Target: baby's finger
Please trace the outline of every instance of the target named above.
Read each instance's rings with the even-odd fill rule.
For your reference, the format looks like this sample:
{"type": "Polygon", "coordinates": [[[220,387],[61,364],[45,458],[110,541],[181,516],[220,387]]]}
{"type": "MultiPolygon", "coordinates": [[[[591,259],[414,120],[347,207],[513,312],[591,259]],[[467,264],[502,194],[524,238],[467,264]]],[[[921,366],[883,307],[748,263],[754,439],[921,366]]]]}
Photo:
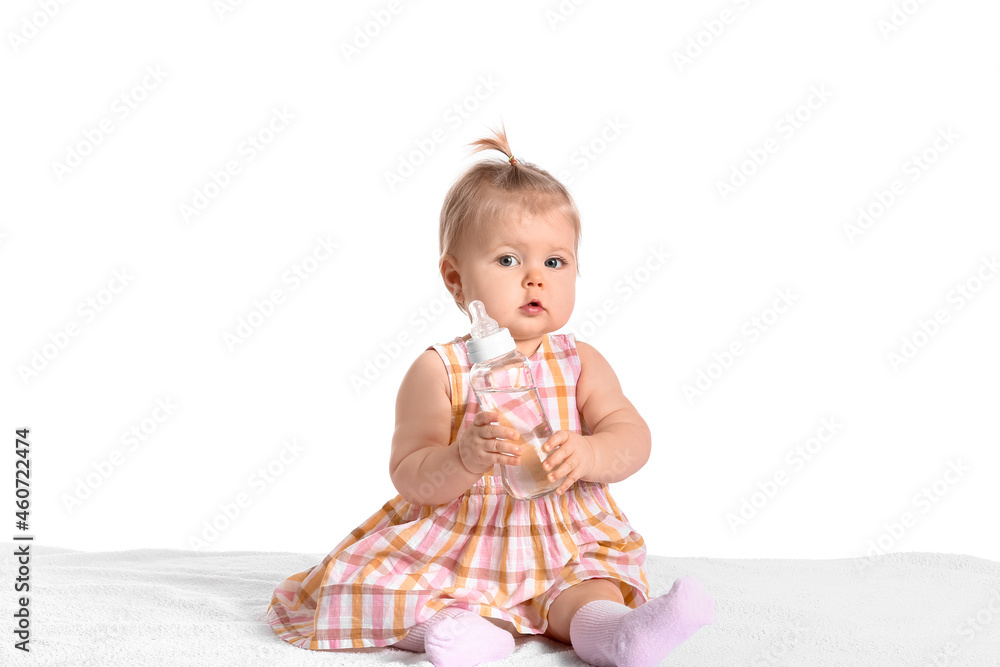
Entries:
{"type": "Polygon", "coordinates": [[[521,460],[520,456],[510,456],[503,454],[498,454],[496,463],[503,465],[512,466],[516,466],[520,464],[521,460]]]}
{"type": "Polygon", "coordinates": [[[488,447],[495,463],[502,465],[520,465],[520,455],[522,452],[522,447],[514,443],[503,440],[492,439],[488,443],[488,447]]]}
{"type": "Polygon", "coordinates": [[[561,495],[571,488],[573,484],[578,480],[572,476],[567,476],[556,490],[556,495],[561,495]]]}
{"type": "Polygon", "coordinates": [[[569,431],[560,430],[555,432],[546,442],[543,446],[543,451],[550,452],[567,441],[569,436],[569,431]]]}
{"type": "Polygon", "coordinates": [[[572,447],[567,444],[569,438],[558,435],[566,432],[560,431],[546,442],[543,446],[543,451],[548,453],[547,454],[543,464],[547,470],[551,470],[564,461],[572,455],[572,447]]]}
{"type": "Polygon", "coordinates": [[[569,452],[565,451],[565,448],[561,448],[545,457],[543,464],[543,468],[548,471],[551,472],[568,458],[569,452]]]}
{"type": "Polygon", "coordinates": [[[484,411],[479,413],[475,416],[473,424],[479,426],[481,426],[493,422],[497,422],[501,419],[498,413],[490,411],[484,411]]]}
{"type": "Polygon", "coordinates": [[[498,424],[486,424],[481,431],[483,439],[494,439],[499,438],[507,440],[516,440],[520,435],[513,429],[502,426],[498,424]]]}
{"type": "Polygon", "coordinates": [[[517,456],[522,453],[522,447],[516,444],[505,440],[494,439],[489,441],[490,452],[494,452],[499,453],[503,456],[510,455],[517,456]]]}
{"type": "MultiPolygon", "coordinates": [[[[571,458],[568,458],[558,465],[554,465],[548,474],[548,479],[551,481],[556,481],[565,478],[569,479],[573,474],[577,467],[571,458]]],[[[575,479],[566,484],[564,483],[567,487],[573,483],[575,479]]],[[[548,458],[545,463],[548,463],[548,458]]]]}

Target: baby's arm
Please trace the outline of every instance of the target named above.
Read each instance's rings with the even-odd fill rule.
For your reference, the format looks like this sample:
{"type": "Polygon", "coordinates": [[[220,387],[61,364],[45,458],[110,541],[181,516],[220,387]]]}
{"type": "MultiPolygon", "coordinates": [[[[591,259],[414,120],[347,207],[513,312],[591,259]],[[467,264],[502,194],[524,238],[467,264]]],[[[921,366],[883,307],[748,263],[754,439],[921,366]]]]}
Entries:
{"type": "Polygon", "coordinates": [[[456,447],[449,447],[452,416],[448,373],[435,350],[426,350],[415,361],[404,377],[397,396],[395,412],[395,428],[390,459],[390,475],[395,488],[408,502],[424,505],[441,504],[462,495],[479,477],[470,473],[463,467],[456,447]]]}
{"type": "Polygon", "coordinates": [[[435,350],[427,350],[416,359],[401,383],[396,402],[396,422],[390,459],[390,476],[395,487],[405,500],[414,504],[433,505],[446,503],[462,495],[487,471],[496,463],[519,464],[520,456],[509,456],[519,453],[519,447],[501,438],[516,439],[516,432],[499,425],[489,425],[499,417],[493,412],[479,412],[472,425],[455,444],[450,445],[452,413],[448,373],[435,350]]]}
{"type": "Polygon", "coordinates": [[[581,366],[581,372],[577,385],[577,405],[592,433],[588,438],[594,453],[594,462],[592,470],[582,478],[590,481],[607,483],[621,481],[638,471],[648,460],[651,446],[651,436],[648,426],[631,402],[625,397],[616,375],[607,360],[589,344],[578,341],[577,348],[581,366]]]}

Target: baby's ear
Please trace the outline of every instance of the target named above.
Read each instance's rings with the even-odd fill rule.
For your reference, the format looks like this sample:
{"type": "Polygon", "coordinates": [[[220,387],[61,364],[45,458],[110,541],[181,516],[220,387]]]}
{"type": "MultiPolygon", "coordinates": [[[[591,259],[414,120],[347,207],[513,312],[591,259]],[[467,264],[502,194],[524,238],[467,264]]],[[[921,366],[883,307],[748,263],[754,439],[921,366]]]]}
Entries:
{"type": "Polygon", "coordinates": [[[451,293],[461,289],[461,276],[458,267],[458,262],[451,254],[444,254],[439,261],[439,269],[445,284],[451,293]]]}

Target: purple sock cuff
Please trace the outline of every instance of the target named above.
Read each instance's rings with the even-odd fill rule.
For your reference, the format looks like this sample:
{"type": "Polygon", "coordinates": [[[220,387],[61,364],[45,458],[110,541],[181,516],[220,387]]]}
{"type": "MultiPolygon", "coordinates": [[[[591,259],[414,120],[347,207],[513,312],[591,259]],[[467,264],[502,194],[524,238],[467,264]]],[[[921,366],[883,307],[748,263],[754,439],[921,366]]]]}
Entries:
{"type": "Polygon", "coordinates": [[[608,600],[596,600],[581,606],[571,619],[570,626],[570,638],[574,649],[581,658],[596,665],[611,665],[610,656],[605,651],[606,647],[610,646],[618,628],[618,619],[633,610],[626,605],[608,600]]]}
{"type": "Polygon", "coordinates": [[[569,633],[573,634],[575,627],[587,632],[592,632],[607,628],[613,629],[615,625],[613,621],[632,610],[624,604],[608,600],[595,600],[584,605],[578,609],[571,620],[569,633]]]}
{"type": "Polygon", "coordinates": [[[428,620],[410,628],[408,633],[404,638],[391,646],[414,652],[424,652],[424,638],[428,628],[446,618],[453,618],[465,614],[472,614],[472,612],[462,608],[453,605],[444,608],[438,612],[428,620]]]}

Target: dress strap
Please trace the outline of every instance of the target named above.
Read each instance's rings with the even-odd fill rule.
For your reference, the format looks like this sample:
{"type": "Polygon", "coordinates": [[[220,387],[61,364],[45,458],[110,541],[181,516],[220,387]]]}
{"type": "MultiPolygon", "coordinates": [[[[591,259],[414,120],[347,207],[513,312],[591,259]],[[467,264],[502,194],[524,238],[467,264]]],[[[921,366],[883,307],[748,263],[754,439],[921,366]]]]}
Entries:
{"type": "Polygon", "coordinates": [[[465,381],[466,374],[459,352],[456,348],[461,339],[457,338],[449,343],[434,345],[428,348],[437,351],[446,367],[450,381],[452,416],[450,444],[457,440],[459,430],[467,408],[467,389],[465,381]]]}

